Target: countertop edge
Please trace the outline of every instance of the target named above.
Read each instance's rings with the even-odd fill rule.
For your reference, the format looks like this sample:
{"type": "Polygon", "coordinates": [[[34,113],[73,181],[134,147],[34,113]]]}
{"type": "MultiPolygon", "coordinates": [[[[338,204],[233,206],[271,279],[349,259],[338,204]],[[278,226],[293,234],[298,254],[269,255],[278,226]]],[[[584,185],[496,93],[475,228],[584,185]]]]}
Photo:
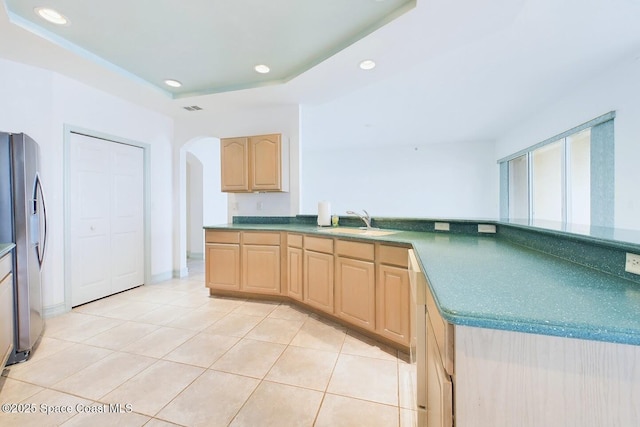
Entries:
{"type": "Polygon", "coordinates": [[[11,251],[15,246],[15,244],[11,243],[0,243],[0,257],[1,257],[5,255],[11,251]]]}

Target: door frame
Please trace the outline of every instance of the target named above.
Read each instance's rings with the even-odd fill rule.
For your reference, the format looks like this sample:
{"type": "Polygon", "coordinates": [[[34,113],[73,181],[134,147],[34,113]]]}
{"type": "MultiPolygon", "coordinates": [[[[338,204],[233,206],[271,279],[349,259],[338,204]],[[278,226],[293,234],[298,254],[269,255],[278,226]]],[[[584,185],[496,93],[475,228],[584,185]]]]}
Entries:
{"type": "Polygon", "coordinates": [[[64,205],[64,294],[64,312],[70,312],[72,307],[71,266],[71,240],[70,190],[70,170],[71,166],[70,155],[71,134],[77,134],[100,139],[110,142],[123,144],[143,149],[143,211],[144,265],[144,284],[151,284],[151,259],[149,255],[151,247],[151,222],[150,218],[151,206],[150,177],[151,145],[140,142],[112,135],[67,124],[64,124],[64,151],[63,155],[64,167],[63,177],[64,181],[63,201],[64,205]]]}

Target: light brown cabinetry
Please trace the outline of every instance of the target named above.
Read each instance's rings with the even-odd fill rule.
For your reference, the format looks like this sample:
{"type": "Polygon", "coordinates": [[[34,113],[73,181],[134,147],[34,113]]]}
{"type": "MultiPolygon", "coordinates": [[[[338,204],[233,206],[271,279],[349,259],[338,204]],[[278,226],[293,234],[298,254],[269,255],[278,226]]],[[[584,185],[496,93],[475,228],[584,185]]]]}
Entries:
{"type": "Polygon", "coordinates": [[[377,277],[376,286],[376,333],[405,346],[409,346],[411,337],[410,332],[411,319],[413,314],[413,308],[410,303],[410,290],[408,270],[408,248],[380,245],[378,249],[377,277]]]}
{"type": "Polygon", "coordinates": [[[280,233],[242,232],[242,272],[241,289],[247,292],[269,294],[280,294],[281,285],[280,272],[280,233]]]}
{"type": "Polygon", "coordinates": [[[452,379],[445,369],[441,355],[439,351],[433,326],[428,318],[427,323],[427,345],[426,366],[427,386],[426,390],[427,404],[426,416],[427,426],[432,427],[453,427],[453,386],[452,379]]]}
{"type": "Polygon", "coordinates": [[[430,290],[426,288],[426,304],[427,308],[426,331],[426,365],[425,369],[426,381],[426,409],[427,427],[453,427],[453,398],[454,350],[454,327],[441,317],[430,290]]]}
{"type": "Polygon", "coordinates": [[[205,235],[205,242],[206,286],[213,290],[239,291],[241,283],[240,278],[240,232],[214,231],[207,231],[205,235]]]}
{"type": "Polygon", "coordinates": [[[408,351],[411,333],[410,315],[413,311],[410,303],[407,266],[407,248],[361,240],[327,237],[310,234],[244,230],[242,231],[206,230],[206,282],[211,294],[238,295],[268,295],[297,301],[311,309],[323,312],[337,320],[357,328],[364,333],[408,351]]]}
{"type": "Polygon", "coordinates": [[[336,240],[335,297],[335,314],[353,324],[368,330],[375,330],[376,313],[375,308],[375,283],[374,244],[370,243],[336,240]]]}
{"type": "Polygon", "coordinates": [[[13,265],[12,253],[7,253],[0,260],[0,370],[4,367],[11,352],[12,352],[14,343],[14,322],[13,315],[14,311],[13,284],[13,277],[12,273],[13,265]]]}
{"type": "Polygon", "coordinates": [[[221,139],[221,191],[226,192],[246,192],[250,191],[249,178],[249,147],[248,138],[244,137],[240,138],[229,138],[221,139]]]}
{"type": "Polygon", "coordinates": [[[298,234],[288,234],[287,255],[287,265],[288,273],[287,292],[288,296],[299,301],[303,301],[304,297],[303,288],[303,276],[304,278],[303,269],[303,236],[298,234]]]}
{"type": "Polygon", "coordinates": [[[283,174],[282,165],[283,153],[280,133],[254,136],[221,139],[221,191],[226,192],[286,191],[287,187],[283,185],[283,174]]]}
{"type": "Polygon", "coordinates": [[[305,303],[313,307],[329,313],[333,314],[334,310],[334,269],[333,240],[331,239],[306,236],[304,240],[304,258],[303,299],[305,303]]]}

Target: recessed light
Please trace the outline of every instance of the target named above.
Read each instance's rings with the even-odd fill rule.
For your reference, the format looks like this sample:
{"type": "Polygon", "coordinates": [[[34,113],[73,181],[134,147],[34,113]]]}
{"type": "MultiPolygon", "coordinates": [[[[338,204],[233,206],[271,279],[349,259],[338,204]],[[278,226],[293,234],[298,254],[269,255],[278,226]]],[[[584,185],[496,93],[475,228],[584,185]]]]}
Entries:
{"type": "Polygon", "coordinates": [[[163,82],[166,84],[166,85],[172,87],[177,88],[182,86],[182,83],[176,80],[170,79],[168,79],[163,82]]]}
{"type": "Polygon", "coordinates": [[[269,73],[270,72],[270,68],[266,65],[262,64],[258,65],[257,64],[254,68],[256,72],[263,74],[269,73]]]}
{"type": "Polygon", "coordinates": [[[360,63],[359,67],[364,70],[370,70],[374,68],[375,68],[376,64],[373,60],[365,60],[360,63]]]}
{"type": "Polygon", "coordinates": [[[38,15],[49,22],[53,23],[57,25],[66,25],[70,22],[65,16],[53,9],[49,8],[42,7],[38,7],[33,10],[38,14],[38,15]]]}

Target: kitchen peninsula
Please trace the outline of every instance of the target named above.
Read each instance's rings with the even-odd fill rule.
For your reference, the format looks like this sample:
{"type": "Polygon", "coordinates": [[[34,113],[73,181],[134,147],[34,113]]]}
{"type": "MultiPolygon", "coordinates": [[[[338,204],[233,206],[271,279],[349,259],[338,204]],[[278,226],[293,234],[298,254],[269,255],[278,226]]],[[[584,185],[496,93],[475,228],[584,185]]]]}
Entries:
{"type": "MultiPolygon", "coordinates": [[[[639,425],[640,411],[635,403],[640,399],[640,306],[640,277],[624,272],[624,256],[626,252],[640,253],[640,245],[490,221],[437,221],[448,224],[449,231],[436,231],[436,220],[374,220],[374,225],[390,233],[369,234],[353,232],[351,228],[326,229],[315,226],[314,218],[300,216],[293,218],[234,218],[234,224],[206,227],[206,232],[259,232],[280,233],[280,254],[286,254],[287,235],[406,248],[415,250],[437,314],[452,332],[446,345],[451,347],[451,359],[444,371],[454,386],[451,400],[438,410],[450,410],[456,426],[639,425]]],[[[282,285],[269,297],[288,299],[286,274],[282,274],[282,285]]],[[[341,225],[356,226],[360,224],[341,218],[341,225]]],[[[287,258],[282,255],[280,266],[288,270],[287,258]]],[[[429,384],[428,393],[440,389],[429,384]]],[[[211,260],[207,250],[207,270],[211,260]]]]}

